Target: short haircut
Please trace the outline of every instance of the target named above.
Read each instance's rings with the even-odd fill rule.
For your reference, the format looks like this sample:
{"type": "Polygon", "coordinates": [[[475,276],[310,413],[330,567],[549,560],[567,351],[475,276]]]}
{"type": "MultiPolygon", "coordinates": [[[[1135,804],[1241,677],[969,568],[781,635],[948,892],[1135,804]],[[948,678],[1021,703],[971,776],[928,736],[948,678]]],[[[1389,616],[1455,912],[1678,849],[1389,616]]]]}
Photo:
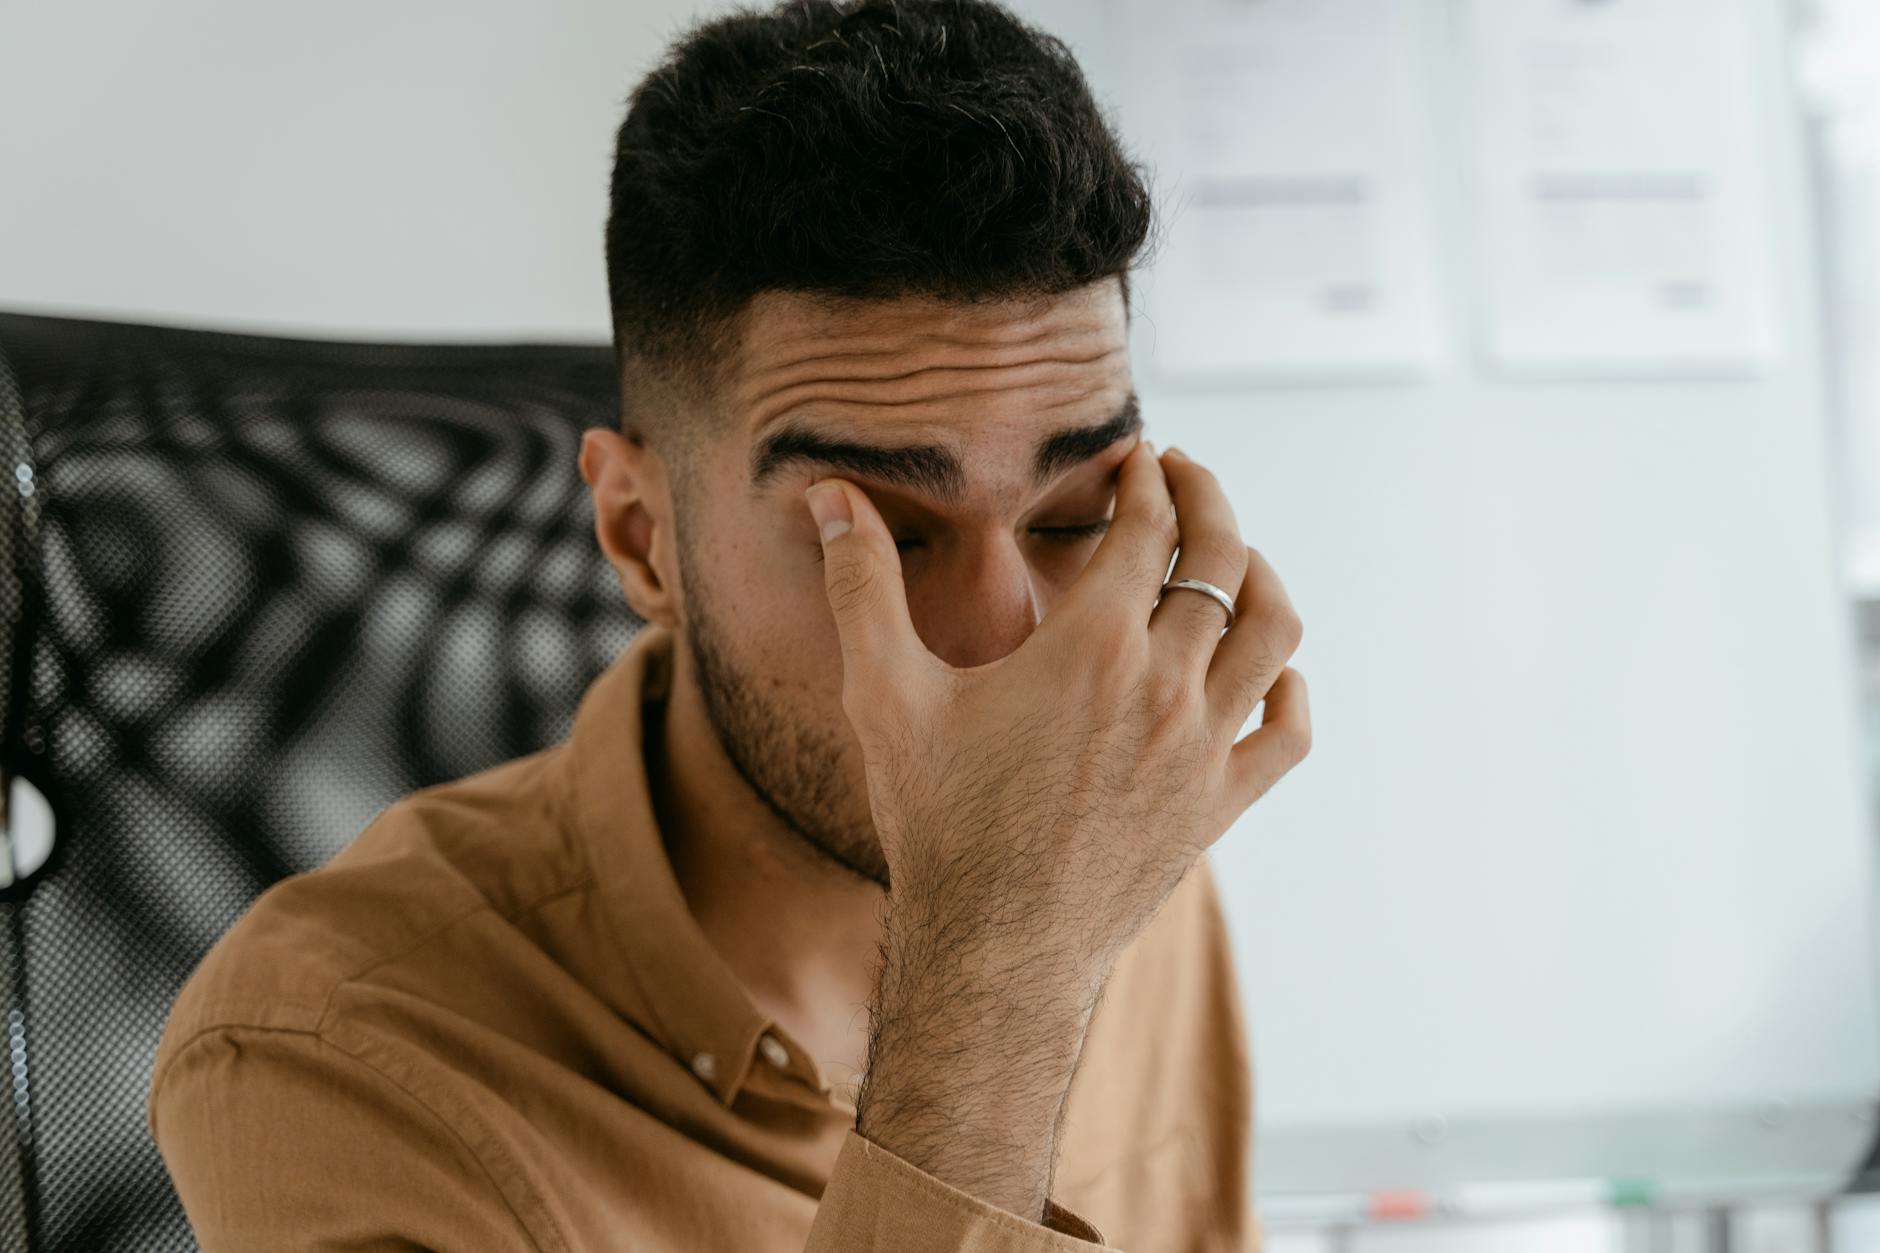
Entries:
{"type": "Polygon", "coordinates": [[[617,137],[605,246],[614,336],[626,392],[639,383],[677,384],[693,395],[710,388],[732,353],[737,316],[758,292],[780,290],[847,299],[929,296],[964,302],[1056,295],[1113,276],[1123,281],[1148,236],[1152,204],[1140,167],[1128,159],[1065,44],[987,0],[791,0],[766,10],[745,9],[692,27],[633,93],[617,137]]]}

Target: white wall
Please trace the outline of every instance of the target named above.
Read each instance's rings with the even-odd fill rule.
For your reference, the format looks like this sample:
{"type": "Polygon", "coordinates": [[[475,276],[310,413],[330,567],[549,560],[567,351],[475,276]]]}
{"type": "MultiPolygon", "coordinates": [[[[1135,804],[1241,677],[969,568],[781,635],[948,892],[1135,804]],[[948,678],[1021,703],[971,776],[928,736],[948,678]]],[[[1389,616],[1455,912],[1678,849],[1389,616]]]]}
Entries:
{"type": "MultiPolygon", "coordinates": [[[[255,4],[232,0],[61,0],[0,9],[0,308],[261,326],[363,338],[468,335],[607,338],[609,324],[601,247],[613,137],[629,91],[699,6],[684,0],[400,0],[338,0],[316,5],[255,4]]],[[[1098,5],[1049,0],[1032,6],[1068,35],[1102,29],[1098,5]]]]}
{"type": "Polygon", "coordinates": [[[317,331],[363,338],[467,334],[607,338],[608,320],[601,246],[612,139],[628,90],[654,59],[685,6],[675,3],[523,2],[262,4],[201,0],[148,5],[107,0],[9,6],[0,58],[0,302],[8,306],[317,331]]]}

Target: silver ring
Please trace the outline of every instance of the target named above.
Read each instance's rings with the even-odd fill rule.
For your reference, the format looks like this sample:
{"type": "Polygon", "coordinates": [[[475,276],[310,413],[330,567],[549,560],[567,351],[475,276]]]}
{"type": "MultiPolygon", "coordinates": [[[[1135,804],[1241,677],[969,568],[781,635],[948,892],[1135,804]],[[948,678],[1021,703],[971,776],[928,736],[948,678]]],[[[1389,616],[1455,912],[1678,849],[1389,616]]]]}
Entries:
{"type": "Polygon", "coordinates": [[[1232,626],[1236,616],[1233,600],[1224,590],[1206,581],[1190,578],[1186,578],[1165,583],[1162,588],[1162,595],[1172,589],[1187,589],[1204,593],[1218,602],[1227,611],[1227,622],[1224,628],[1232,626]]]}

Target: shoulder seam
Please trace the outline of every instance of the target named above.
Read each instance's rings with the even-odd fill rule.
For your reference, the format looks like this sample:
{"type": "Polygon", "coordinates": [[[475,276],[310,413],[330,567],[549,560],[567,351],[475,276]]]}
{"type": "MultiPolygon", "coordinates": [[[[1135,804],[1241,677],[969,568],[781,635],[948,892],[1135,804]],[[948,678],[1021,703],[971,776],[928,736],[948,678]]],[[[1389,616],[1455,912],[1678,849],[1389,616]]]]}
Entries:
{"type": "MultiPolygon", "coordinates": [[[[578,874],[573,881],[563,883],[508,913],[501,912],[479,892],[476,905],[441,923],[396,952],[385,954],[362,968],[337,975],[319,1009],[315,1032],[325,1031],[337,993],[387,965],[407,957],[453,927],[482,912],[493,912],[510,924],[562,896],[593,886],[594,874],[585,852],[576,842],[578,874]]],[[[415,790],[387,804],[373,820],[375,824],[395,809],[403,809],[415,816],[430,808],[444,806],[444,791],[463,779],[444,781],[415,790]]],[[[532,769],[543,769],[561,744],[547,746],[497,765],[494,769],[530,761],[532,769]]],[[[567,830],[558,794],[551,788],[544,797],[550,820],[561,831],[567,830]]],[[[462,879],[456,866],[447,862],[447,866],[462,879]]]]}
{"type": "MultiPolygon", "coordinates": [[[[307,1005],[316,1015],[314,1028],[293,1028],[228,1018],[208,1023],[177,1043],[163,1066],[153,1074],[153,1082],[185,1051],[203,1036],[226,1030],[268,1031],[324,1037],[332,1011],[332,1003],[340,991],[387,965],[407,957],[452,927],[482,912],[498,912],[485,900],[432,929],[409,945],[351,972],[334,976],[323,1000],[317,1006],[307,1005]]],[[[578,882],[561,886],[526,904],[511,914],[498,914],[508,922],[513,922],[563,896],[592,888],[592,874],[585,874],[578,882]]]]}
{"type": "Polygon", "coordinates": [[[333,1003],[340,991],[365,979],[374,972],[411,955],[461,923],[482,913],[493,913],[508,923],[512,923],[560,897],[590,888],[593,882],[591,874],[585,874],[577,882],[560,886],[510,913],[499,911],[486,899],[481,899],[477,905],[438,925],[406,946],[348,974],[335,978],[319,1010],[316,1030],[307,1034],[318,1034],[325,1031],[333,1012],[333,1003]]]}
{"type": "MultiPolygon", "coordinates": [[[[240,1032],[304,1037],[344,1057],[396,1089],[426,1113],[453,1138],[482,1170],[487,1182],[537,1253],[549,1253],[512,1201],[483,1157],[452,1122],[400,1081],[363,1057],[329,1039],[323,1033],[290,1028],[267,1027],[238,1024],[223,1024],[200,1031],[177,1049],[170,1059],[172,1065],[188,1050],[210,1035],[240,1032]]],[[[559,1231],[552,1228],[552,1220],[548,1218],[557,1250],[567,1253],[569,1246],[559,1231]]]]}

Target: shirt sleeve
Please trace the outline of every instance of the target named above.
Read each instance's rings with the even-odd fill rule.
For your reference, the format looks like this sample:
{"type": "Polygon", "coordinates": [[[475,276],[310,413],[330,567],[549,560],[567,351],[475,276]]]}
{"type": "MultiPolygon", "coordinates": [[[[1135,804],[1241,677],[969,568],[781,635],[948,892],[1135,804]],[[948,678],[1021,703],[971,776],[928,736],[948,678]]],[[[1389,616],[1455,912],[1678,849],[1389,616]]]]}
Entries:
{"type": "MultiPolygon", "coordinates": [[[[248,1253],[260,1249],[324,1253],[341,1250],[401,1250],[407,1253],[543,1253],[482,1161],[436,1113],[376,1068],[310,1033],[237,1027],[217,1029],[188,1043],[155,1078],[148,1107],[151,1131],[204,1253],[248,1253]]],[[[552,1242],[547,1253],[563,1253],[559,1242],[552,1242]]]]}
{"type": "Polygon", "coordinates": [[[1034,1223],[945,1183],[852,1130],[847,1135],[818,1209],[804,1253],[1039,1253],[1098,1253],[1109,1248],[1093,1225],[1053,1201],[1048,1203],[1044,1223],[1034,1223]]]}

